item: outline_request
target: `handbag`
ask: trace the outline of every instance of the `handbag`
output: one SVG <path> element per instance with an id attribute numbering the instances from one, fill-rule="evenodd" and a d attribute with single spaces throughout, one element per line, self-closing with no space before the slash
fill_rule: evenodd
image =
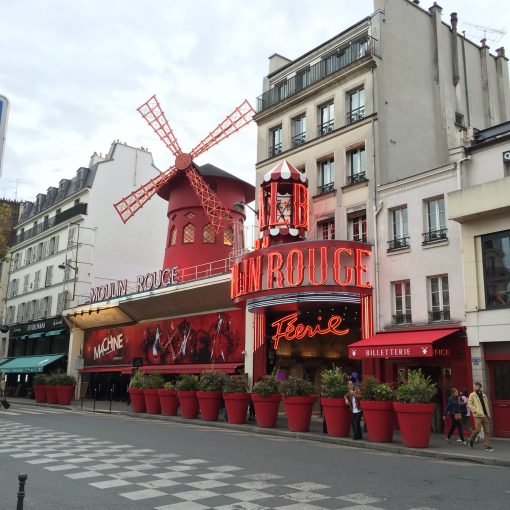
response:
<path id="1" fill-rule="evenodd" d="M 462 419 L 462 414 L 460 413 L 454 413 L 454 419 L 457 421 L 461 421 Z"/>

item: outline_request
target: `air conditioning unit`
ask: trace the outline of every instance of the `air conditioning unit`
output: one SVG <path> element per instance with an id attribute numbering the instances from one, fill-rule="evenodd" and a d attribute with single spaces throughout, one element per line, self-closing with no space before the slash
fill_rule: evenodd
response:
<path id="1" fill-rule="evenodd" d="M 503 152 L 503 159 L 504 163 L 509 163 L 510 161 L 510 150 L 508 151 Z"/>

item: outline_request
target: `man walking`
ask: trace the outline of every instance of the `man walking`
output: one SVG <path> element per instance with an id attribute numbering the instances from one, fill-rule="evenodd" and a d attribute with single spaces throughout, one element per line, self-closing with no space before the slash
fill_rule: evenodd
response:
<path id="1" fill-rule="evenodd" d="M 482 384 L 479 382 L 475 382 L 473 387 L 474 391 L 469 396 L 467 405 L 472 414 L 475 424 L 475 428 L 469 440 L 469 447 L 473 449 L 474 440 L 480 432 L 483 426 L 484 436 L 484 446 L 486 451 L 494 451 L 489 442 L 490 436 L 490 411 L 489 400 L 486 394 L 482 390 Z"/>

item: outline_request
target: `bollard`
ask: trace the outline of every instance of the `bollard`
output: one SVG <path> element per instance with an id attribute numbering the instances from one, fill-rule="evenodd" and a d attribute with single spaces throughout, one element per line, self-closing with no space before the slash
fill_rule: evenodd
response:
<path id="1" fill-rule="evenodd" d="M 17 495 L 17 505 L 16 510 L 23 510 L 23 502 L 25 495 L 24 486 L 25 488 L 25 483 L 27 478 L 27 474 L 21 474 L 18 476 L 19 484 L 19 489 Z"/>
<path id="2" fill-rule="evenodd" d="M 109 410 L 110 415 L 112 411 L 112 407 L 113 391 L 114 391 L 113 386 L 110 391 L 110 397 Z"/>

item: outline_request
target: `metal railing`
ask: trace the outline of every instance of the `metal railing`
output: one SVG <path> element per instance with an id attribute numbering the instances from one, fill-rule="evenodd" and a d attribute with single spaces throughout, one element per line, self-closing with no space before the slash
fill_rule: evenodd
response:
<path id="1" fill-rule="evenodd" d="M 392 240 L 388 241 L 388 251 L 401 249 L 409 247 L 409 237 L 404 237 L 400 238 L 396 238 Z"/>
<path id="2" fill-rule="evenodd" d="M 323 136 L 327 134 L 332 132 L 334 129 L 334 120 L 329 120 L 331 121 L 328 121 L 318 125 L 318 136 Z"/>
<path id="3" fill-rule="evenodd" d="M 422 244 L 432 243 L 437 241 L 446 240 L 447 238 L 447 228 L 441 228 L 443 229 L 433 230 L 429 230 L 429 231 L 422 234 L 423 236 L 423 240 Z"/>
<path id="4" fill-rule="evenodd" d="M 346 116 L 346 122 L 347 124 L 351 124 L 359 121 L 363 119 L 365 115 L 365 106 L 362 106 L 347 113 Z"/>
<path id="5" fill-rule="evenodd" d="M 335 190 L 334 183 L 335 182 L 332 182 L 318 186 L 318 195 L 330 192 Z"/>
<path id="6" fill-rule="evenodd" d="M 312 65 L 306 73 L 306 78 L 301 74 L 288 78 L 284 84 L 280 83 L 267 91 L 257 98 L 257 112 L 261 112 L 306 89 L 318 82 L 355 62 L 375 53 L 376 39 L 369 36 L 364 36 L 359 39 L 352 41 L 344 46 L 338 48 L 335 54 L 326 57 L 316 64 Z"/>
<path id="7" fill-rule="evenodd" d="M 446 307 L 441 310 L 429 311 L 429 321 L 432 322 L 437 322 L 450 321 L 450 311 L 448 307 Z"/>
<path id="8" fill-rule="evenodd" d="M 354 184 L 366 181 L 368 180 L 366 176 L 366 172 L 365 171 L 363 172 L 359 172 L 348 176 L 348 184 Z"/>
<path id="9" fill-rule="evenodd" d="M 306 142 L 306 132 L 302 132 L 302 133 L 295 135 L 292 138 L 292 146 L 295 147 L 300 145 Z"/>
<path id="10" fill-rule="evenodd" d="M 412 316 L 409 312 L 409 314 L 404 314 L 398 313 L 392 316 L 393 320 L 393 324 L 397 325 L 404 324 L 411 324 L 412 322 Z"/>
<path id="11" fill-rule="evenodd" d="M 269 147 L 269 157 L 273 157 L 281 153 L 282 151 L 282 143 L 280 143 Z"/>

